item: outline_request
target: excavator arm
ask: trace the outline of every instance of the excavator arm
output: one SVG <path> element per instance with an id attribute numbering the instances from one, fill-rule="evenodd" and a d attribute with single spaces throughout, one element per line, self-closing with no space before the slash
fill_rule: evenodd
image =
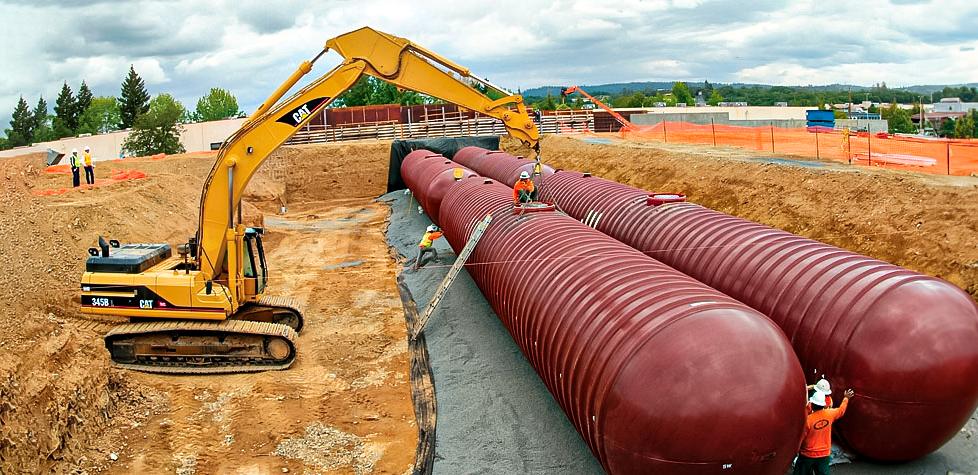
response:
<path id="1" fill-rule="evenodd" d="M 201 198 L 199 226 L 193 256 L 203 277 L 208 280 L 222 274 L 222 266 L 226 265 L 232 274 L 239 268 L 239 250 L 233 249 L 234 255 L 228 255 L 229 248 L 236 248 L 245 229 L 239 224 L 234 226 L 234 213 L 239 207 L 243 193 L 253 175 L 264 160 L 315 115 L 352 86 L 365 74 L 407 89 L 435 97 L 501 120 L 510 134 L 538 151 L 539 132 L 519 94 L 492 100 L 469 83 L 476 82 L 505 94 L 501 89 L 470 75 L 468 70 L 406 40 L 365 27 L 329 40 L 317 57 L 302 64 L 256 111 L 247 122 L 222 145 L 215 163 L 204 185 Z M 279 100 L 305 75 L 311 71 L 313 63 L 329 50 L 337 51 L 345 61 L 285 100 Z M 232 292 L 242 297 L 243 290 L 239 288 Z"/>

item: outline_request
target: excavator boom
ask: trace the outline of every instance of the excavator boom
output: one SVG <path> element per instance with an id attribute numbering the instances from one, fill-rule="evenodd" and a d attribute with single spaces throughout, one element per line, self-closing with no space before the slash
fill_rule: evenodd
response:
<path id="1" fill-rule="evenodd" d="M 174 258 L 168 244 L 124 244 L 100 239 L 99 248 L 91 248 L 82 282 L 82 311 L 86 313 L 127 316 L 132 321 L 111 331 L 104 340 L 115 364 L 126 368 L 163 373 L 205 373 L 258 371 L 287 368 L 296 356 L 295 339 L 303 324 L 301 305 L 294 299 L 264 295 L 267 274 L 260 228 L 247 228 L 241 223 L 240 206 L 243 192 L 262 162 L 310 119 L 366 75 L 458 105 L 501 120 L 512 135 L 538 151 L 539 133 L 519 95 L 507 95 L 499 88 L 471 76 L 468 70 L 407 41 L 367 27 L 330 39 L 314 60 L 304 62 L 222 146 L 202 189 L 198 231 Z M 314 63 L 330 50 L 340 53 L 344 61 L 288 98 L 282 99 L 311 69 Z M 505 95 L 494 101 L 471 84 L 480 83 Z"/>
<path id="2" fill-rule="evenodd" d="M 213 276 L 219 274 L 226 250 L 226 231 L 232 227 L 233 213 L 247 184 L 258 167 L 271 152 L 289 138 L 317 112 L 331 103 L 365 74 L 395 85 L 444 100 L 501 120 L 511 135 L 533 148 L 538 149 L 539 133 L 520 95 L 509 95 L 497 100 L 492 100 L 467 82 L 479 82 L 495 89 L 499 89 L 470 75 L 468 70 L 406 40 L 365 27 L 328 40 L 322 53 L 331 50 L 346 58 L 344 62 L 291 97 L 279 103 L 280 98 L 304 75 L 311 70 L 312 62 L 306 62 L 263 104 L 241 129 L 225 142 L 203 188 L 201 203 L 197 258 L 202 272 Z"/>

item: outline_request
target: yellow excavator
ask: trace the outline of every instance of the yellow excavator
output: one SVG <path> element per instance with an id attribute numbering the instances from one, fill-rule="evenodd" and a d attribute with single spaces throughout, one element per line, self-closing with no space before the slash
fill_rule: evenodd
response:
<path id="1" fill-rule="evenodd" d="M 302 310 L 295 299 L 265 295 L 267 273 L 261 228 L 245 227 L 241 221 L 241 201 L 243 192 L 261 163 L 310 119 L 366 75 L 500 119 L 509 133 L 539 153 L 539 133 L 520 95 L 509 95 L 503 90 L 471 75 L 468 70 L 404 39 L 365 27 L 328 40 L 324 48 L 313 60 L 304 62 L 222 146 L 202 190 L 198 231 L 173 257 L 169 244 L 120 244 L 117 240 L 106 241 L 100 237 L 98 247 L 91 248 L 82 280 L 82 313 L 125 316 L 131 320 L 106 334 L 105 344 L 116 366 L 157 373 L 222 373 L 259 371 L 289 368 L 296 356 L 295 339 L 303 324 Z M 281 99 L 329 49 L 339 53 L 345 61 L 288 98 Z M 494 101 L 473 85 L 479 84 L 506 96 Z"/>

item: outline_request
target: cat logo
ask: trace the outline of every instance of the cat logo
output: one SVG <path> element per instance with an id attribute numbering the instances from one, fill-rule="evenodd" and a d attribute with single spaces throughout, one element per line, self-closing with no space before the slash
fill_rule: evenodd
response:
<path id="1" fill-rule="evenodd" d="M 288 124 L 295 127 L 304 122 L 307 118 L 329 102 L 330 97 L 321 97 L 310 100 L 283 114 L 276 122 Z"/>

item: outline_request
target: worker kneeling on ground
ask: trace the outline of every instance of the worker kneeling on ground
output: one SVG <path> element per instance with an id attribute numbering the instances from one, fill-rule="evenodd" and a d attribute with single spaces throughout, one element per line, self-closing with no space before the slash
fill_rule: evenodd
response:
<path id="1" fill-rule="evenodd" d="M 514 203 L 527 203 L 532 201 L 536 201 L 537 195 L 534 184 L 530 179 L 529 172 L 523 171 L 520 175 L 519 181 L 515 184 L 513 192 L 514 196 Z"/>
<path id="2" fill-rule="evenodd" d="M 413 269 L 419 269 L 423 264 L 423 258 L 428 253 L 434 253 L 434 259 L 437 259 L 437 251 L 433 246 L 433 242 L 444 235 L 436 225 L 432 224 L 427 229 L 427 230 L 419 244 L 419 252 Z"/>
<path id="3" fill-rule="evenodd" d="M 850 389 L 845 390 L 843 400 L 838 408 L 831 408 L 827 401 L 824 393 L 817 388 L 809 401 L 811 408 L 811 413 L 807 416 L 801 448 L 794 468 L 793 475 L 830 475 L 831 437 L 832 424 L 845 413 L 849 400 L 855 393 Z"/>

